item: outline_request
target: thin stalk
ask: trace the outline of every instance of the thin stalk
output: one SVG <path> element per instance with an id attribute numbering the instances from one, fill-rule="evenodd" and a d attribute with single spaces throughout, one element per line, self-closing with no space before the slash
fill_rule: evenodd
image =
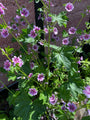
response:
<path id="1" fill-rule="evenodd" d="M 25 16 L 24 17 L 24 18 L 27 24 L 30 25 L 29 21 L 27 20 Z"/>
<path id="2" fill-rule="evenodd" d="M 3 17 L 2 15 L 2 19 L 5 25 L 7 26 L 7 24 L 4 18 Z"/>
<path id="3" fill-rule="evenodd" d="M 0 79 L 1 84 L 3 84 L 6 89 L 12 94 L 14 95 L 14 93 L 10 90 L 8 88 Z"/>
<path id="4" fill-rule="evenodd" d="M 78 27 L 82 21 L 85 16 L 82 16 L 82 17 L 78 23 L 76 27 L 77 29 Z"/>
<path id="5" fill-rule="evenodd" d="M 50 60 L 50 39 L 51 33 L 50 28 L 49 26 L 49 30 L 48 43 L 48 70 L 49 72 Z M 49 1 L 49 14 L 50 12 L 50 0 Z M 47 79 L 48 81 L 48 76 Z"/>
<path id="6" fill-rule="evenodd" d="M 13 37 L 18 43 L 25 52 L 27 55 L 28 53 L 22 45 L 14 35 L 10 32 Z"/>
<path id="7" fill-rule="evenodd" d="M 20 10 L 20 7 L 17 1 L 18 0 L 15 0 L 17 6 Z"/>
<path id="8" fill-rule="evenodd" d="M 44 0 L 41 0 L 42 4 L 43 4 L 44 8 L 48 9 L 48 7 L 46 5 L 43 1 Z"/>
<path id="9" fill-rule="evenodd" d="M 49 71 L 50 59 L 50 30 L 49 28 L 49 32 L 48 43 L 48 69 Z"/>
<path id="10" fill-rule="evenodd" d="M 73 5 L 76 1 L 77 0 L 74 0 L 73 3 Z"/>

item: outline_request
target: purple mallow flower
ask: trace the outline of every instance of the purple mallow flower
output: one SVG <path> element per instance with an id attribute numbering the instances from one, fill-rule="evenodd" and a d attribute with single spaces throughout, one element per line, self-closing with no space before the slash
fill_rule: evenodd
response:
<path id="1" fill-rule="evenodd" d="M 56 39 L 57 36 L 54 34 L 52 34 L 52 38 L 55 39 Z"/>
<path id="2" fill-rule="evenodd" d="M 7 72 L 8 71 L 10 70 L 11 62 L 8 60 L 7 59 L 4 63 L 4 68 Z"/>
<path id="3" fill-rule="evenodd" d="M 28 77 L 31 78 L 33 75 L 33 73 L 29 73 Z"/>
<path id="4" fill-rule="evenodd" d="M 33 45 L 32 48 L 34 51 L 38 51 L 38 45 Z"/>
<path id="5" fill-rule="evenodd" d="M 69 38 L 64 38 L 62 41 L 63 46 L 64 45 L 68 45 L 69 43 Z"/>
<path id="6" fill-rule="evenodd" d="M 51 17 L 47 17 L 46 20 L 48 22 L 52 22 L 52 18 Z"/>
<path id="7" fill-rule="evenodd" d="M 64 104 L 61 108 L 62 110 L 66 110 L 66 106 Z"/>
<path id="8" fill-rule="evenodd" d="M 35 31 L 35 32 L 40 30 L 40 27 L 34 25 L 33 31 Z"/>
<path id="9" fill-rule="evenodd" d="M 56 36 L 58 34 L 58 30 L 55 26 L 53 30 L 53 31 Z"/>
<path id="10" fill-rule="evenodd" d="M 21 17 L 22 16 L 16 15 L 16 19 L 20 19 Z"/>
<path id="11" fill-rule="evenodd" d="M 88 114 L 90 117 L 90 109 L 88 109 Z"/>
<path id="12" fill-rule="evenodd" d="M 0 2 L 0 7 L 3 9 L 8 9 L 1 3 Z"/>
<path id="13" fill-rule="evenodd" d="M 17 24 L 18 23 L 18 19 L 15 17 L 14 16 L 14 20 Z"/>
<path id="14" fill-rule="evenodd" d="M 75 104 L 70 102 L 66 105 L 68 105 L 67 109 L 71 112 L 74 112 L 77 108 Z"/>
<path id="15" fill-rule="evenodd" d="M 22 16 L 28 17 L 29 16 L 29 12 L 26 8 L 22 8 L 22 10 L 20 10 L 21 17 Z"/>
<path id="16" fill-rule="evenodd" d="M 25 26 L 26 24 L 26 22 L 25 21 L 21 21 L 21 25 Z"/>
<path id="17" fill-rule="evenodd" d="M 37 95 L 37 90 L 34 88 L 30 88 L 29 90 L 29 94 L 33 96 Z"/>
<path id="18" fill-rule="evenodd" d="M 49 101 L 53 106 L 57 101 L 57 99 L 56 99 L 54 94 L 53 93 L 51 97 L 49 97 Z"/>
<path id="19" fill-rule="evenodd" d="M 83 60 L 83 56 L 81 56 L 80 58 L 81 62 Z"/>
<path id="20" fill-rule="evenodd" d="M 65 7 L 66 11 L 70 12 L 74 9 L 74 5 L 73 4 L 69 2 L 70 3 L 67 3 Z"/>
<path id="21" fill-rule="evenodd" d="M 42 47 L 44 45 L 43 42 L 38 42 Z"/>
<path id="22" fill-rule="evenodd" d="M 0 16 L 5 14 L 4 9 L 3 11 L 2 7 L 0 7 Z"/>
<path id="23" fill-rule="evenodd" d="M 12 59 L 12 60 L 15 66 L 18 62 L 20 68 L 21 66 L 22 68 L 23 63 L 22 59 L 19 57 L 14 56 Z"/>
<path id="24" fill-rule="evenodd" d="M 12 24 L 12 28 L 13 30 L 17 30 L 17 25 L 16 24 Z"/>
<path id="25" fill-rule="evenodd" d="M 45 77 L 43 73 L 39 74 L 38 75 L 37 80 L 41 82 L 42 81 L 46 78 Z"/>
<path id="26" fill-rule="evenodd" d="M 83 94 L 85 94 L 87 98 L 90 98 L 90 86 L 88 84 L 87 88 L 86 86 L 84 91 L 83 89 Z"/>
<path id="27" fill-rule="evenodd" d="M 47 34 L 48 33 L 48 29 L 46 28 L 44 28 L 44 32 Z"/>
<path id="28" fill-rule="evenodd" d="M 57 41 L 61 40 L 60 39 L 58 36 L 54 39 Z"/>
<path id="29" fill-rule="evenodd" d="M 90 38 L 90 34 L 84 34 L 83 37 L 84 40 L 89 40 Z"/>
<path id="30" fill-rule="evenodd" d="M 68 33 L 71 34 L 75 34 L 76 32 L 76 28 L 75 27 L 71 27 L 70 29 L 69 27 Z"/>
<path id="31" fill-rule="evenodd" d="M 80 60 L 76 63 L 80 65 L 81 65 L 81 61 Z"/>
<path id="32" fill-rule="evenodd" d="M 37 35 L 33 29 L 32 31 L 31 29 L 30 34 L 27 35 L 30 37 L 35 38 Z"/>
<path id="33" fill-rule="evenodd" d="M 1 34 L 2 37 L 4 38 L 8 37 L 9 33 L 7 27 L 6 29 L 2 29 Z"/>
<path id="34" fill-rule="evenodd" d="M 34 62 L 31 62 L 30 64 L 30 68 L 33 69 L 34 67 Z"/>

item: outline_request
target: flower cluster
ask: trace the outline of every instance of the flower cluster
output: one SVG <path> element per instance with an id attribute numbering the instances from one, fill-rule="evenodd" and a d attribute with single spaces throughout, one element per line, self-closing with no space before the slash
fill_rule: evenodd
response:
<path id="1" fill-rule="evenodd" d="M 74 118 L 74 112 L 78 111 L 76 100 L 79 104 L 83 100 L 86 107 L 90 97 L 90 88 L 88 80 L 90 76 L 90 69 L 89 64 L 90 66 L 89 58 L 86 59 L 86 53 L 82 52 L 83 50 L 82 46 L 87 45 L 90 41 L 90 33 L 89 29 L 87 30 L 82 30 L 78 29 L 80 22 L 83 20 L 81 19 L 78 25 L 74 26 L 68 26 L 68 19 L 69 15 L 68 14 L 74 10 L 74 3 L 69 2 L 64 5 L 64 10 L 57 15 L 49 12 L 51 11 L 50 7 L 55 5 L 49 0 L 43 0 L 39 1 L 43 4 L 43 7 L 37 10 L 40 12 L 38 20 L 43 20 L 45 24 L 44 28 L 32 24 L 30 25 L 27 18 L 30 14 L 29 10 L 23 6 L 23 8 L 19 8 L 16 15 L 12 20 L 13 21 L 8 21 L 8 26 L 3 17 L 6 8 L 0 2 L 0 16 L 4 22 L 1 26 L 1 37 L 6 39 L 10 33 L 14 39 L 12 41 L 16 40 L 19 44 L 20 49 L 18 50 L 14 49 L 9 46 L 4 49 L 0 48 L 2 54 L 9 58 L 4 63 L 3 68 L 0 68 L 1 71 L 7 72 L 8 80 L 18 81 L 18 89 L 13 93 L 16 95 L 11 95 L 9 99 L 13 99 L 12 104 L 14 100 L 15 108 L 17 105 L 18 116 L 19 114 L 21 119 L 44 119 L 64 119 L 64 115 L 67 120 Z M 24 114 L 28 114 L 28 118 L 23 117 L 23 112 L 24 107 L 27 109 Z M 22 102 L 22 96 L 27 103 Z M 19 29 L 19 25 L 23 27 L 25 29 Z M 90 110 L 88 108 L 88 114 L 90 114 Z M 82 107 L 81 103 L 79 107 Z M 38 109 L 38 115 L 37 112 L 37 107 Z M 87 25 L 90 23 L 86 23 Z M 82 73 L 86 72 L 86 74 Z M 84 90 L 84 86 L 86 86 L 85 88 Z M 81 98 L 80 100 L 80 96 L 82 96 Z M 86 100 L 85 98 L 86 95 Z"/>
<path id="2" fill-rule="evenodd" d="M 22 67 L 23 63 L 24 64 L 21 58 L 19 57 L 14 56 L 12 59 L 14 65 L 16 65 L 18 62 L 19 67 Z"/>
<path id="3" fill-rule="evenodd" d="M 38 31 L 41 29 L 39 27 L 35 26 L 34 26 L 33 30 L 30 31 L 30 34 L 28 34 L 29 37 L 36 38 L 37 34 L 37 30 Z"/>

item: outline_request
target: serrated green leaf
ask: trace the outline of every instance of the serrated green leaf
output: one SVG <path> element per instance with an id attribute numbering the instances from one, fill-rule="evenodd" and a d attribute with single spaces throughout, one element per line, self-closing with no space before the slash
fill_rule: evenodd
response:
<path id="1" fill-rule="evenodd" d="M 32 101 L 28 95 L 29 94 L 23 91 L 16 99 L 15 103 L 16 103 L 15 107 L 15 111 L 14 112 L 16 116 L 20 116 L 22 119 L 23 120 L 39 120 L 38 117 L 42 114 L 43 114 L 44 111 L 45 113 L 45 105 L 43 105 L 43 101 L 37 99 L 33 101 Z"/>
<path id="2" fill-rule="evenodd" d="M 13 52 L 14 48 L 10 48 L 10 46 L 6 47 L 8 48 L 5 48 L 6 53 L 9 55 Z"/>
<path id="3" fill-rule="evenodd" d="M 9 82 L 10 80 L 15 81 L 16 80 L 16 76 L 14 74 L 13 76 L 9 76 L 8 79 Z"/>
<path id="4" fill-rule="evenodd" d="M 67 19 L 66 13 L 62 11 L 62 12 L 57 15 L 55 14 L 50 14 L 50 15 L 52 18 L 52 22 L 56 22 L 57 20 L 57 22 L 60 27 L 64 25 L 64 27 L 66 27 L 68 18 Z"/>
<path id="5" fill-rule="evenodd" d="M 22 93 L 16 98 L 15 102 L 16 106 L 15 104 L 15 110 L 14 111 L 15 115 L 19 117 L 19 115 L 22 119 L 23 120 L 30 120 L 30 113 L 31 105 L 30 107 L 31 101 L 31 100 L 28 95 L 29 94 L 23 91 L 23 93 Z"/>
<path id="6" fill-rule="evenodd" d="M 28 43 L 33 43 L 35 41 L 34 38 L 28 37 L 30 38 L 25 38 L 25 42 Z"/>
<path id="7" fill-rule="evenodd" d="M 47 96 L 45 94 L 41 93 L 40 94 L 39 99 L 42 100 L 43 100 L 43 104 L 46 104 L 47 102 Z"/>

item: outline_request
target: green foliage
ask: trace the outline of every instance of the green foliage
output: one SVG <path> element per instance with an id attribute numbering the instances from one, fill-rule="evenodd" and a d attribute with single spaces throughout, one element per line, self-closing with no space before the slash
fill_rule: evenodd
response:
<path id="1" fill-rule="evenodd" d="M 68 32 L 67 32 L 64 30 L 63 29 L 62 36 L 64 37 L 68 37 L 69 36 Z"/>
<path id="2" fill-rule="evenodd" d="M 65 12 L 62 11 L 62 12 L 57 15 L 55 14 L 50 14 L 48 15 L 52 17 L 52 22 L 57 22 L 60 27 L 62 26 L 66 27 L 67 25 L 67 21 L 68 19 Z"/>
<path id="3" fill-rule="evenodd" d="M 15 111 L 14 111 L 16 116 L 20 116 L 22 119 L 23 120 L 38 120 L 38 117 L 42 114 L 43 114 L 44 111 L 45 113 L 45 107 L 42 102 L 42 101 L 37 99 L 33 101 L 31 99 L 26 92 L 23 91 L 16 99 L 15 102 Z"/>
<path id="4" fill-rule="evenodd" d="M 10 47 L 9 45 L 6 49 L 5 47 L 5 50 L 8 55 L 12 53 L 14 49 L 15 48 L 10 48 Z"/>
<path id="5" fill-rule="evenodd" d="M 61 98 L 65 101 L 69 101 L 71 97 L 70 94 L 70 90 L 67 89 L 67 84 L 63 84 L 59 87 L 61 88 L 58 88 L 58 94 L 59 92 L 58 97 L 58 98 L 62 99 Z"/>
<path id="6" fill-rule="evenodd" d="M 29 38 L 25 38 L 25 42 L 27 43 L 31 43 L 35 42 L 35 39 L 30 37 Z"/>
<path id="7" fill-rule="evenodd" d="M 62 63 L 66 69 L 67 67 L 67 70 L 70 70 L 71 68 L 71 64 L 73 60 L 72 51 L 73 53 L 73 47 L 69 47 L 71 46 L 67 47 L 69 46 L 63 46 L 60 51 L 61 52 L 56 53 L 58 52 L 54 53 L 54 57 L 56 58 L 57 64 L 56 62 L 57 66 L 59 65 L 60 67 Z"/>
<path id="8" fill-rule="evenodd" d="M 78 24 L 77 25 L 77 30 L 75 34 L 73 35 L 68 33 L 68 29 L 63 29 L 63 26 L 66 28 L 67 26 L 68 18 L 66 14 L 68 13 L 63 11 L 58 14 L 58 15 L 50 13 L 51 9 L 50 10 L 51 1 L 35 0 L 35 4 L 36 3 L 42 2 L 43 6 L 37 10 L 41 13 L 42 20 L 45 20 L 45 27 L 48 31 L 48 33 L 45 32 L 45 29 L 36 30 L 34 28 L 36 27 L 32 24 L 29 24 L 27 19 L 25 16 L 21 16 L 20 14 L 20 10 L 21 10 L 26 7 L 24 6 L 23 5 L 21 9 L 17 2 L 17 4 L 19 8 L 16 12 L 21 17 L 18 23 L 16 23 L 13 17 L 12 21 L 10 25 L 11 25 L 15 23 L 17 27 L 22 24 L 20 23 L 19 25 L 19 22 L 25 21 L 28 25 L 24 28 L 22 29 L 20 34 L 16 37 L 14 37 L 14 33 L 11 32 L 13 32 L 17 33 L 18 31 L 17 30 L 13 31 L 12 29 L 9 29 L 9 33 L 12 33 L 13 39 L 12 37 L 12 42 L 18 42 L 20 46 L 20 47 L 19 51 L 14 49 L 9 46 L 5 48 L 4 49 L 0 48 L 2 55 L 4 55 L 8 58 L 11 63 L 9 72 L 2 67 L 1 66 L 0 71 L 4 73 L 7 73 L 8 81 L 12 80 L 13 81 L 17 81 L 18 83 L 18 91 L 15 90 L 11 91 L 7 88 L 11 94 L 9 94 L 9 96 L 7 100 L 10 106 L 12 106 L 12 109 L 9 114 L 10 115 L 9 119 L 12 120 L 40 120 L 42 115 L 46 120 L 53 119 L 64 120 L 74 120 L 75 113 L 78 109 L 74 112 L 70 112 L 66 107 L 64 111 L 63 109 L 62 111 L 62 105 L 63 107 L 62 101 L 66 102 L 64 103 L 67 108 L 68 104 L 68 102 L 75 103 L 73 102 L 78 102 L 81 108 L 85 107 L 90 110 L 90 102 L 89 100 L 86 104 L 82 106 L 82 101 L 84 101 L 86 97 L 83 93 L 82 91 L 87 84 L 90 85 L 90 64 L 89 57 L 90 53 L 84 53 L 82 47 L 86 44 L 90 44 L 90 39 L 85 41 L 81 40 L 79 40 L 78 45 L 78 47 L 76 47 L 76 40 L 81 36 L 84 34 L 89 34 L 89 31 L 90 25 L 87 21 L 85 24 L 87 29 L 83 30 L 79 29 L 78 28 L 82 20 L 85 16 L 85 13 L 82 13 L 82 17 Z M 55 41 L 56 37 L 61 34 L 54 33 L 54 29 L 55 27 L 60 27 L 62 27 L 62 36 L 59 37 L 62 39 L 68 37 L 71 42 L 67 45 L 63 45 L 57 46 L 57 41 Z M 19 66 L 19 64 L 20 60 L 16 60 L 17 64 L 14 65 L 14 62 L 12 62 L 12 53 L 14 57 L 15 56 L 20 57 L 24 63 L 22 67 Z M 34 29 L 37 36 L 34 38 L 28 36 L 28 35 L 32 29 L 33 31 Z M 30 89 L 30 88 L 34 88 L 38 91 L 37 95 L 31 95 L 34 93 L 28 93 Z M 31 49 L 34 44 L 38 45 L 38 51 L 33 49 Z M 6 28 L 8 26 L 3 24 L 0 24 L 0 29 Z M 44 19 L 47 18 L 48 15 L 52 18 L 52 21 L 48 21 Z M 34 67 L 32 69 L 30 65 L 31 61 L 32 62 L 34 63 Z M 41 78 L 42 78 L 42 76 L 38 76 L 43 72 L 43 80 L 37 80 Z M 84 60 L 81 60 L 80 57 L 83 53 L 84 56 Z M 54 35 L 55 38 L 51 38 L 52 33 L 56 34 Z M 77 63 L 79 59 L 81 63 L 79 66 Z M 8 120 L 6 116 L 1 118 L 3 119 Z M 87 117 L 83 117 L 82 120 L 87 119 L 89 118 Z M 29 75 L 31 72 L 33 75 L 29 77 Z M 52 114 L 53 114 L 56 118 L 52 118 Z M 34 0 L 29 0 L 30 3 Z M 64 8 L 65 6 L 67 4 L 64 4 Z M 7 87 L 4 84 L 5 88 Z M 57 26 L 57 24 L 60 26 Z M 81 0 L 76 0 L 79 1 Z M 36 91 L 31 91 L 34 92 Z M 55 104 L 53 103 L 56 102 Z"/>
<path id="9" fill-rule="evenodd" d="M 81 119 L 82 120 L 90 120 L 90 116 L 86 116 Z"/>
<path id="10" fill-rule="evenodd" d="M 6 114 L 0 114 L 0 120 L 9 120 L 9 119 Z"/>

